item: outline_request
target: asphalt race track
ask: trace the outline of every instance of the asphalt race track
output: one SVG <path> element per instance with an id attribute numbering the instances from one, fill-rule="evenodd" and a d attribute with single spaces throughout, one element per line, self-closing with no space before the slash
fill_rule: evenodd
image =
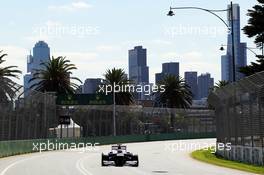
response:
<path id="1" fill-rule="evenodd" d="M 190 145 L 195 143 L 202 146 L 211 143 L 215 143 L 215 139 L 202 139 L 198 140 L 168 141 L 158 142 L 136 143 L 127 144 L 128 150 L 133 153 L 137 153 L 139 156 L 139 167 L 112 167 L 114 166 L 101 167 L 101 153 L 110 151 L 110 146 L 100 146 L 96 148 L 99 150 L 89 150 L 85 152 L 79 150 L 71 151 L 53 151 L 41 153 L 36 153 L 10 157 L 0 159 L 0 175 L 244 175 L 248 173 L 220 167 L 200 162 L 192 159 L 189 155 L 191 151 L 190 149 L 184 150 L 179 150 L 179 145 Z"/>

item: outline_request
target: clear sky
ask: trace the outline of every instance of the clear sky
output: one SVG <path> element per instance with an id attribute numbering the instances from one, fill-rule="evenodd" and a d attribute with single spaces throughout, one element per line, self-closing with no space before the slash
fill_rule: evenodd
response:
<path id="1" fill-rule="evenodd" d="M 198 71 L 198 74 L 208 72 L 218 81 L 221 77 L 221 61 L 220 56 L 224 53 L 219 50 L 221 44 L 226 44 L 227 40 L 226 32 L 223 23 L 212 15 L 203 11 L 191 10 L 184 10 L 176 11 L 176 15 L 172 17 L 165 16 L 170 6 L 197 6 L 212 9 L 227 9 L 227 4 L 231 1 L 225 0 L 221 1 L 211 0 L 100 0 L 28 0 L 26 1 L 16 0 L 1 1 L 1 8 L 0 49 L 9 54 L 7 64 L 12 65 L 17 65 L 25 74 L 26 66 L 26 57 L 34 45 L 39 40 L 45 40 L 50 46 L 52 55 L 57 56 L 61 55 L 66 57 L 72 61 L 79 69 L 73 73 L 82 79 L 102 77 L 106 69 L 115 67 L 124 68 L 128 73 L 128 50 L 137 45 L 141 45 L 148 49 L 148 65 L 150 68 L 150 80 L 153 82 L 155 78 L 155 73 L 160 72 L 162 63 L 173 61 L 180 62 L 180 72 L 183 77 L 185 71 Z M 255 0 L 237 0 L 233 3 L 239 3 L 241 8 L 241 27 L 246 25 L 248 18 L 246 15 L 248 9 L 258 2 Z M 242 41 L 248 42 L 248 46 L 254 47 L 254 43 L 242 33 Z M 254 56 L 249 51 L 248 56 L 248 62 L 254 60 Z M 226 20 L 226 12 L 219 14 Z M 22 75 L 19 82 L 22 83 Z"/>

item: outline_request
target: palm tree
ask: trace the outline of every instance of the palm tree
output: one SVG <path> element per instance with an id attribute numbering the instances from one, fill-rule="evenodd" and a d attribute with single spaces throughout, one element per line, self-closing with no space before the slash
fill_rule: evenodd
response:
<path id="1" fill-rule="evenodd" d="M 243 67 L 242 67 L 238 70 L 246 76 L 249 76 L 254 74 L 258 72 L 264 71 L 264 26 L 264 1 L 262 0 L 257 0 L 258 2 L 258 4 L 254 6 L 253 7 L 253 8 L 248 10 L 248 14 L 247 14 L 249 17 L 248 24 L 242 29 L 246 35 L 250 38 L 255 38 L 255 40 L 254 41 L 257 46 L 257 48 L 262 49 L 262 55 L 256 55 L 257 59 L 256 62 L 251 62 L 251 64 L 247 66 Z"/>
<path id="2" fill-rule="evenodd" d="M 6 60 L 3 59 L 8 55 L 6 54 L 2 54 L 2 51 L 0 51 L 0 102 L 6 102 L 15 98 L 16 92 L 22 87 L 16 83 L 11 79 L 13 78 L 17 78 L 18 80 L 18 74 L 21 74 L 21 71 L 16 69 L 17 67 L 18 66 L 13 66 L 1 67 L 1 63 L 2 65 Z"/>
<path id="3" fill-rule="evenodd" d="M 157 101 L 160 103 L 166 104 L 168 108 L 188 108 L 191 106 L 192 102 L 192 98 L 193 96 L 191 91 L 189 87 L 181 77 L 177 77 L 173 75 L 167 75 L 163 80 L 159 82 L 159 86 L 163 85 L 165 90 L 162 93 L 160 89 L 159 91 L 160 91 L 157 95 Z M 173 111 L 170 115 L 170 119 L 171 127 L 174 128 L 174 124 L 175 118 Z"/>
<path id="4" fill-rule="evenodd" d="M 227 81 L 219 81 L 219 82 L 215 84 L 214 89 L 215 90 L 219 89 L 229 84 L 229 82 Z"/>
<path id="5" fill-rule="evenodd" d="M 239 70 L 239 72 L 243 73 L 245 76 L 249 76 L 254 74 L 258 72 L 264 71 L 264 60 L 263 56 L 258 55 L 257 58 L 259 59 L 255 60 L 258 62 L 251 62 L 251 64 L 244 67 L 241 67 Z"/>
<path id="6" fill-rule="evenodd" d="M 170 108 L 188 108 L 191 106 L 192 102 L 192 93 L 190 90 L 190 88 L 181 77 L 177 77 L 173 75 L 168 75 L 158 84 L 160 85 L 164 85 L 165 92 L 160 92 L 158 96 L 158 101 L 161 103 L 165 104 Z"/>
<path id="7" fill-rule="evenodd" d="M 247 25 L 242 29 L 246 35 L 250 38 L 255 37 L 255 41 L 254 41 L 258 48 L 262 49 L 263 51 L 264 43 L 264 19 L 264 1 L 262 0 L 257 0 L 258 2 L 258 4 L 254 6 L 253 5 L 253 9 L 249 9 L 248 12 L 247 16 L 249 16 L 248 25 Z M 262 57 L 263 59 L 263 54 Z"/>
<path id="8" fill-rule="evenodd" d="M 114 84 L 121 86 L 123 86 L 131 84 L 131 82 L 132 81 L 128 80 L 127 75 L 126 75 L 124 70 L 122 69 L 118 69 L 114 68 L 112 69 L 108 69 L 104 75 L 105 79 L 105 84 L 107 85 L 111 85 L 113 89 L 114 88 Z M 119 105 L 129 105 L 133 103 L 133 96 L 131 92 L 126 91 L 124 92 L 118 92 L 115 94 L 116 98 L 116 104 Z"/>
<path id="9" fill-rule="evenodd" d="M 214 92 L 219 89 L 223 88 L 223 87 L 228 85 L 229 83 L 230 82 L 224 80 L 222 81 L 218 81 L 220 82 L 216 83 L 214 87 L 210 89 L 210 93 Z M 214 106 L 209 103 L 208 99 L 207 98 L 208 108 L 213 110 L 216 108 Z"/>
<path id="10" fill-rule="evenodd" d="M 72 82 L 71 81 L 71 80 L 75 80 L 81 83 L 81 80 L 76 77 L 71 77 L 72 71 L 77 69 L 75 65 L 70 63 L 70 60 L 67 60 L 66 57 L 59 56 L 58 58 L 53 57 L 47 62 L 45 62 L 41 63 L 41 69 L 35 70 L 36 71 L 33 75 L 33 78 L 28 81 L 33 83 L 30 88 L 38 91 L 45 92 L 55 92 L 58 94 L 73 94 L 78 87 L 78 85 Z"/>

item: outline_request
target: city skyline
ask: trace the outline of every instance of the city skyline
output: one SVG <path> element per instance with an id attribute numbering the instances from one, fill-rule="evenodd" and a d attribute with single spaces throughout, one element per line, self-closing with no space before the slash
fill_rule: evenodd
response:
<path id="1" fill-rule="evenodd" d="M 148 73 L 149 68 L 147 65 L 147 49 L 142 46 L 134 46 L 133 49 L 128 50 L 128 59 L 129 79 L 138 84 L 153 84 L 154 82 L 149 82 L 149 71 Z M 34 44 L 33 50 L 33 55 L 31 52 L 27 57 L 27 73 L 23 75 L 24 77 L 24 81 L 23 83 L 25 92 L 29 90 L 32 83 L 28 81 L 33 77 L 34 71 L 41 68 L 41 63 L 46 62 L 50 54 L 50 48 L 48 44 L 44 41 L 39 41 Z M 177 77 L 181 75 L 179 74 L 180 70 L 180 62 L 164 62 L 161 66 L 161 73 L 155 73 L 155 81 L 156 84 L 160 81 L 167 75 L 173 75 Z M 92 93 L 96 91 L 97 87 L 103 80 L 102 78 L 94 77 L 86 77 L 82 84 L 80 84 L 82 89 L 82 93 Z M 195 97 L 196 100 L 199 97 L 196 97 L 198 92 L 193 92 L 193 81 L 189 79 L 193 79 L 192 74 L 189 78 L 189 74 L 196 73 L 196 82 L 198 86 L 197 77 L 198 79 L 197 71 L 185 71 L 183 79 L 184 78 L 186 82 L 190 87 Z M 201 76 L 205 74 L 211 74 L 205 71 L 201 73 Z M 143 75 L 142 72 L 146 72 Z"/>
<path id="2" fill-rule="evenodd" d="M 128 73 L 127 58 L 127 50 L 137 45 L 142 45 L 149 50 L 148 61 L 150 78 L 150 82 L 154 82 L 155 78 L 155 73 L 160 71 L 160 64 L 166 62 L 179 62 L 182 64 L 180 74 L 184 78 L 184 71 L 198 71 L 199 74 L 205 72 L 210 72 L 216 80 L 221 80 L 221 61 L 220 56 L 223 54 L 219 50 L 220 45 L 227 42 L 226 32 L 212 33 L 214 29 L 222 30 L 226 27 L 214 18 L 214 17 L 199 11 L 185 11 L 177 12 L 176 16 L 170 18 L 166 16 L 169 6 L 176 6 L 189 5 L 200 6 L 212 9 L 216 7 L 225 9 L 229 1 L 223 2 L 178 2 L 174 1 L 170 2 L 159 1 L 155 4 L 150 3 L 150 1 L 142 2 L 142 8 L 138 8 L 138 15 L 130 15 L 138 6 L 132 3 L 113 2 L 89 1 L 67 1 L 55 3 L 51 1 L 35 4 L 35 2 L 27 3 L 17 2 L 17 6 L 21 6 L 24 10 L 28 8 L 32 5 L 42 7 L 37 10 L 25 11 L 14 8 L 12 2 L 3 2 L 3 7 L 7 7 L 1 13 L 6 13 L 7 8 L 9 11 L 16 10 L 26 20 L 22 23 L 16 19 L 21 16 L 13 15 L 3 21 L 8 25 L 2 29 L 0 47 L 5 53 L 9 54 L 6 64 L 18 65 L 25 75 L 26 69 L 26 55 L 28 55 L 33 45 L 39 40 L 45 40 L 49 45 L 51 49 L 51 55 L 58 56 L 65 56 L 73 62 L 79 69 L 73 73 L 84 81 L 87 77 L 96 78 L 101 78 L 106 69 L 116 67 L 124 68 Z M 248 17 L 246 16 L 247 10 L 255 4 L 254 0 L 246 2 L 240 1 L 234 1 L 234 3 L 239 3 L 241 8 L 241 28 L 246 24 Z M 71 27 L 85 27 L 90 32 L 85 36 L 81 36 L 73 33 L 60 31 L 63 27 L 67 29 Z M 113 18 L 117 19 L 110 24 L 102 15 L 93 19 L 99 9 L 108 14 L 109 18 Z M 115 13 L 116 7 L 116 3 L 128 10 L 129 19 L 126 14 L 120 15 L 124 10 L 120 7 Z M 242 40 L 248 43 L 248 46 L 254 46 L 252 40 L 248 39 L 242 33 Z M 204 28 L 212 31 L 203 33 L 195 30 Z M 56 33 L 49 33 L 47 29 L 58 29 Z M 191 13 L 197 16 L 197 20 L 193 20 L 193 17 L 186 15 Z M 254 56 L 249 54 L 249 62 L 255 60 Z M 72 20 L 83 15 L 85 20 Z M 149 4 L 147 15 L 143 6 Z M 226 20 L 226 12 L 220 15 Z M 50 12 L 50 15 L 40 15 L 40 11 L 43 14 Z M 22 85 L 23 79 L 21 75 L 19 82 Z M 169 33 L 173 30 L 178 30 L 178 33 Z M 179 30 L 186 28 L 185 34 Z M 200 20 L 206 18 L 206 22 Z M 42 32 L 40 37 L 38 32 Z M 203 71 L 204 68 L 209 70 Z M 158 25 L 156 21 L 160 21 Z"/>

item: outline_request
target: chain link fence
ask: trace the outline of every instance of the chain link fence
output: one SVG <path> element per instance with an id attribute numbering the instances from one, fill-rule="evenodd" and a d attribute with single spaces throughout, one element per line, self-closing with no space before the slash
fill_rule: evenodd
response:
<path id="1" fill-rule="evenodd" d="M 70 137 L 110 136 L 113 135 L 113 105 L 60 106 L 56 104 L 56 96 L 52 93 L 43 93 L 35 91 L 27 92 L 28 95 L 13 102 L 5 103 L 0 103 L 0 141 L 7 140 L 43 139 L 47 138 Z M 216 129 L 215 122 L 214 111 L 206 109 L 180 109 L 160 108 L 136 106 L 116 106 L 116 130 L 118 136 L 127 135 L 171 133 L 214 133 Z M 59 125 L 59 116 L 64 116 L 70 115 L 71 119 L 71 125 Z"/>
<path id="2" fill-rule="evenodd" d="M 211 93 L 208 100 L 210 104 L 215 107 L 216 115 L 216 126 L 217 142 L 226 144 L 231 143 L 232 150 L 218 150 L 218 154 L 228 159 L 235 160 L 260 165 L 264 165 L 264 72 L 261 72 L 224 87 Z"/>
<path id="3" fill-rule="evenodd" d="M 56 107 L 55 98 L 54 94 L 50 93 L 43 93 L 35 91 L 30 91 L 27 96 L 23 98 L 19 98 L 15 102 L 0 103 L 0 141 L 5 140 L 14 140 L 35 139 L 46 138 L 50 136 L 49 128 L 56 127 L 58 123 L 56 116 Z"/>
<path id="4" fill-rule="evenodd" d="M 174 132 L 185 133 L 214 133 L 216 129 L 215 122 L 214 111 L 205 109 L 185 109 L 155 108 L 151 107 L 131 106 L 116 106 L 116 129 L 117 135 L 149 134 L 170 133 Z M 112 104 L 107 106 L 73 106 L 68 108 L 64 107 L 60 107 L 60 109 L 58 113 L 63 114 L 68 113 L 71 117 L 81 129 L 82 136 L 85 137 L 93 135 L 94 136 L 108 136 L 113 134 L 113 108 Z"/>

